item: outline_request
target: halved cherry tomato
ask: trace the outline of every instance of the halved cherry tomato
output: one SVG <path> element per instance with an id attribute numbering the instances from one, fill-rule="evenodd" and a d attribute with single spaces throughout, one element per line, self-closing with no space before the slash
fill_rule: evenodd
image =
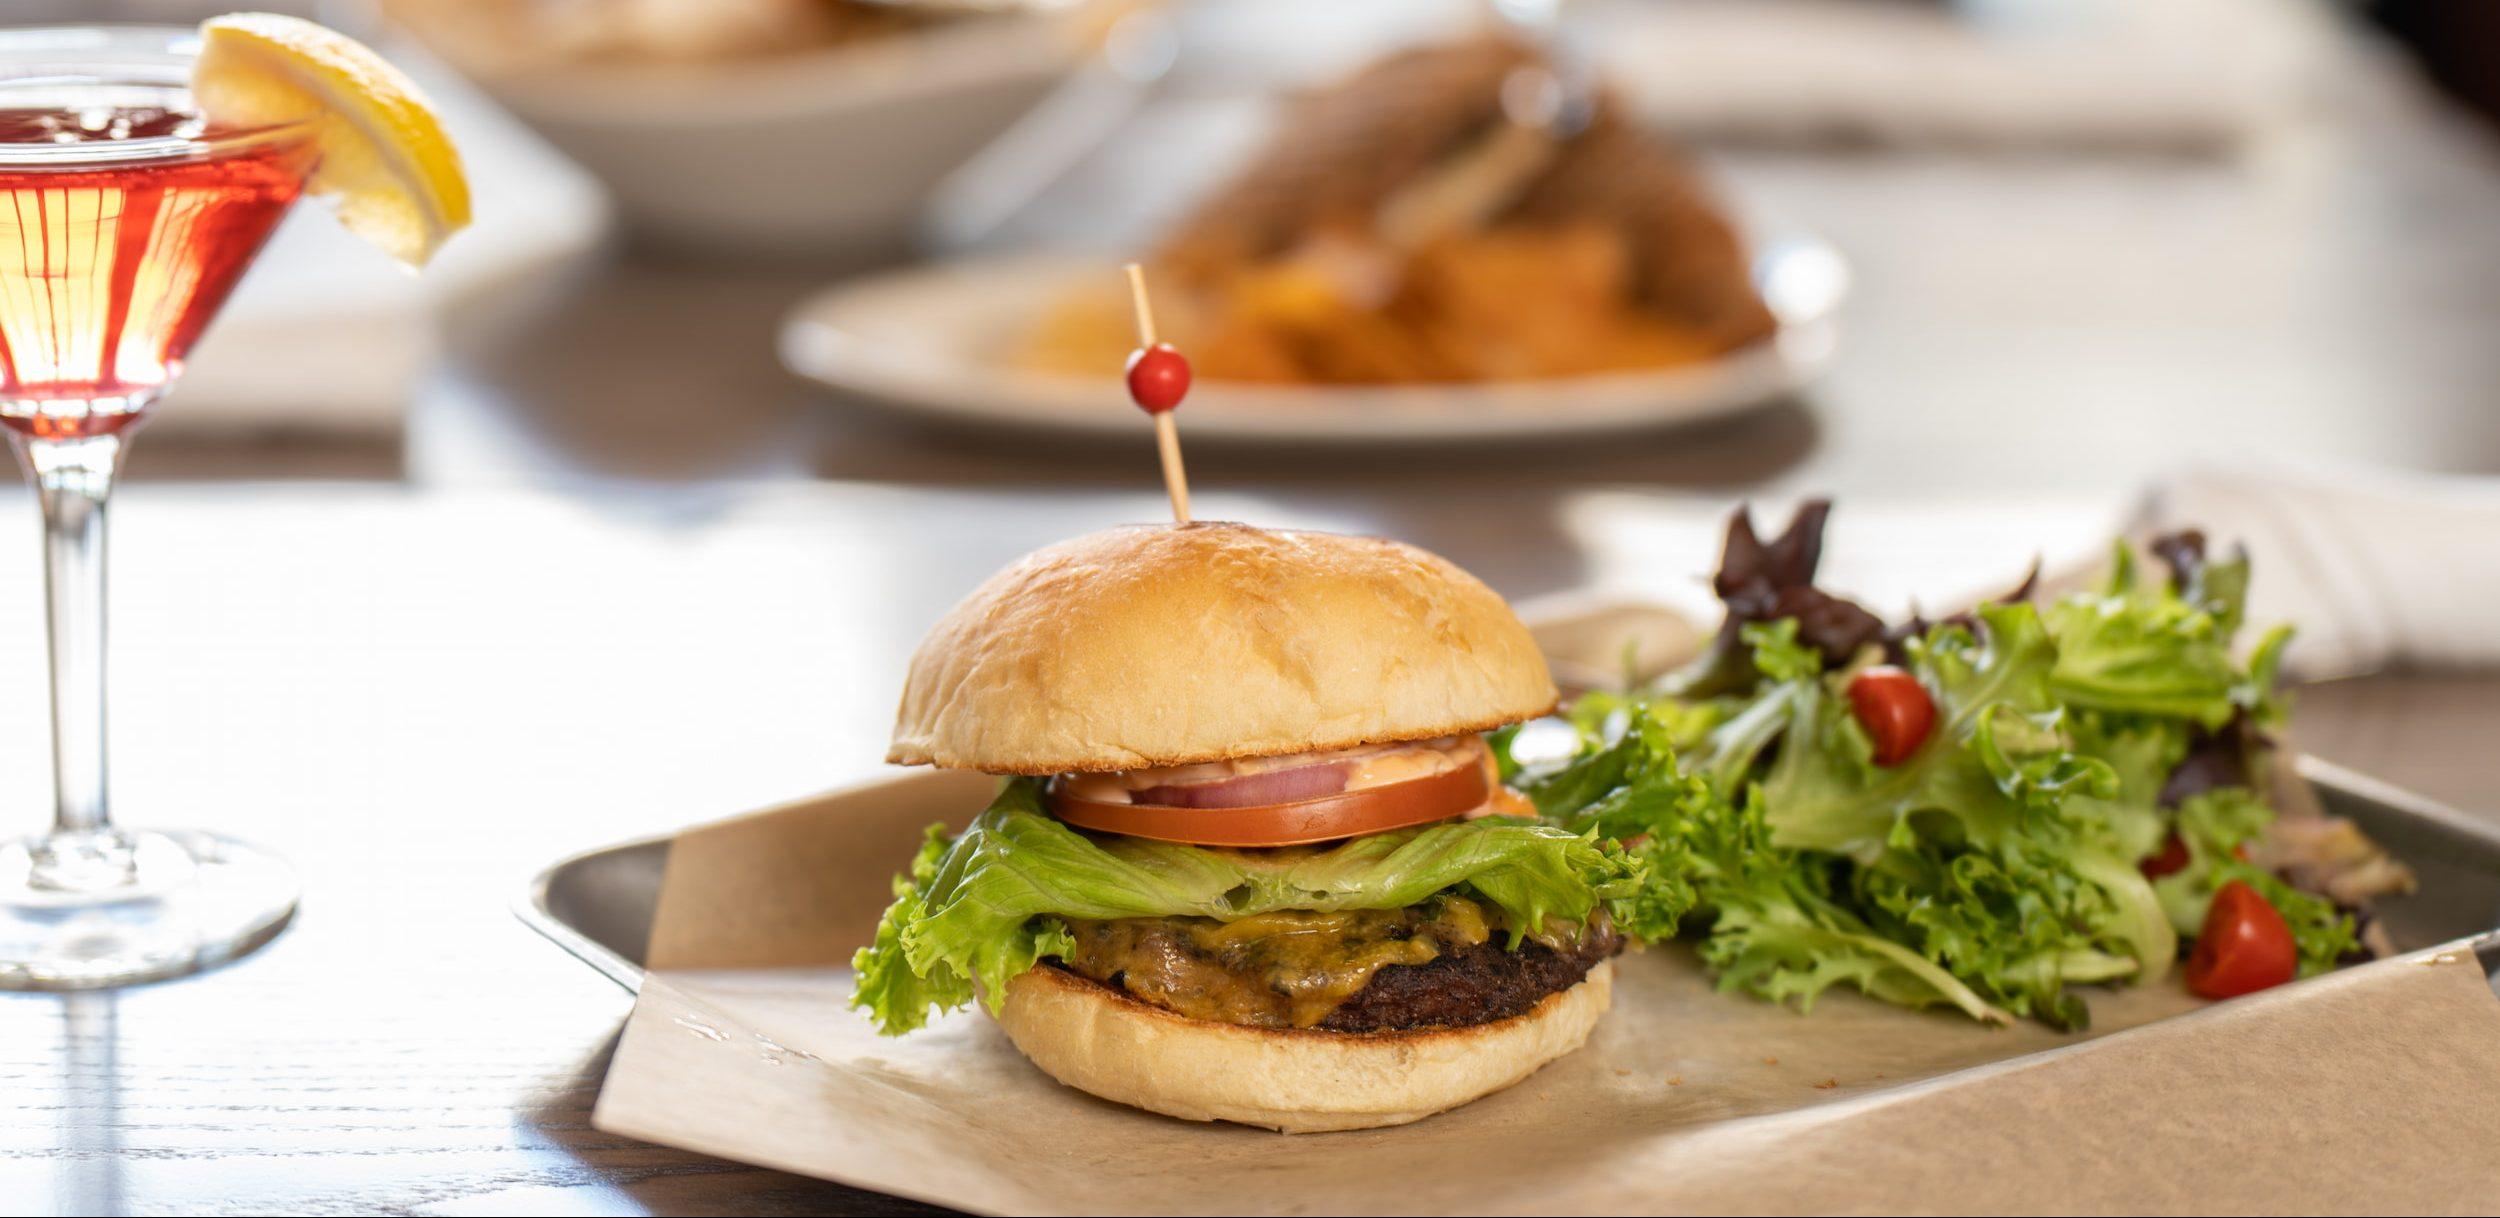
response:
<path id="1" fill-rule="evenodd" d="M 2173 832 L 2159 851 L 2143 859 L 2139 865 L 2140 872 L 2148 878 L 2160 878 L 2184 870 L 2192 860 L 2185 843 L 2179 835 Z"/>
<path id="2" fill-rule="evenodd" d="M 1882 766 L 1898 765 L 1916 751 L 1933 729 L 1937 711 L 1930 696 L 1913 676 L 1899 667 L 1880 665 L 1861 670 L 1851 680 L 1846 690 L 1855 716 L 1873 742 L 1873 761 Z"/>
<path id="3" fill-rule="evenodd" d="M 2292 981 L 2297 969 L 2297 946 L 2285 919 L 2264 897 L 2244 881 L 2233 880 L 2217 889 L 2184 973 L 2191 991 L 2210 999 L 2231 998 Z"/>

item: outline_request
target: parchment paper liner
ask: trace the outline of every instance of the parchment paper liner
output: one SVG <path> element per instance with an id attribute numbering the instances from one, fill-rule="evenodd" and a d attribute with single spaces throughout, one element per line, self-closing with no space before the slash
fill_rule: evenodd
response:
<path id="1" fill-rule="evenodd" d="M 2033 1025 L 1990 1031 L 1953 1014 L 1907 1012 L 1835 992 L 1810 1016 L 1712 990 L 1687 950 L 1670 945 L 1625 960 L 1615 1010 L 1588 1047 L 1508 1092 L 1406 1128 L 1300 1137 L 1155 1118 L 1060 1087 L 1026 1063 L 982 1015 L 961 1014 L 911 1038 L 881 1039 L 846 1008 L 848 953 L 869 934 L 894 870 L 930 819 L 960 821 L 987 800 L 986 778 L 918 774 L 692 830 L 676 839 L 650 948 L 653 972 L 627 1025 L 594 1117 L 604 1130 L 973 1210 L 1057 1213 L 1297 1213 L 1978 1210 L 2358 1211 L 2484 1209 L 2500 1191 L 2500 1162 L 2488 1149 L 2500 1121 L 2500 1010 L 2471 951 L 2455 945 L 2350 970 L 2232 1003 L 2203 1008 L 2172 985 L 2094 995 L 2095 1032 L 2070 1037 Z"/>
<path id="2" fill-rule="evenodd" d="M 1669 944 L 1620 962 L 1615 1009 L 1585 1048 L 1508 1091 L 1409 1127 L 1297 1137 L 1154 1117 L 1061 1087 L 1024 1061 L 983 1015 L 964 1012 L 908 1038 L 882 1039 L 846 1007 L 849 958 L 890 898 L 890 880 L 932 820 L 959 824 L 988 802 L 993 781 L 973 774 L 919 774 L 700 827 L 675 839 L 647 958 L 652 969 L 618 1046 L 593 1122 L 604 1130 L 971 1210 L 1022 1213 L 2120 1212 L 2487 1212 L 2500 1191 L 2500 1007 L 2473 952 L 2460 942 L 2208 1007 L 2173 983 L 2092 994 L 2093 1031 L 2069 1036 L 2032 1024 L 1990 1030 L 1953 1013 L 1903 1011 L 1835 990 L 1808 1015 L 1713 989 L 1688 948 Z M 1580 608 L 1538 615 L 1540 638 L 1561 666 L 1613 675 L 1636 638 L 1638 667 L 1659 668 L 1702 635 L 1657 613 Z"/>

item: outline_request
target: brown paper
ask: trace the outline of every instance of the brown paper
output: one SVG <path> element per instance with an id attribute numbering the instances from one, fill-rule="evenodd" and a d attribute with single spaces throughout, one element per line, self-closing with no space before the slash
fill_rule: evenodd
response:
<path id="1" fill-rule="evenodd" d="M 983 1015 L 962 1012 L 907 1038 L 882 1038 L 847 1007 L 849 954 L 868 937 L 926 823 L 960 824 L 988 801 L 992 780 L 957 774 L 919 774 L 688 831 L 674 842 L 648 954 L 653 968 L 619 1046 L 594 1118 L 601 1129 L 972 1210 L 1047 1213 L 2045 1211 L 2483 1211 L 2500 1195 L 2500 1160 L 2485 1145 L 2500 1122 L 2500 1007 L 2471 951 L 2454 944 L 2207 1008 L 2174 983 L 2092 993 L 2093 1032 L 2067 1036 L 2034 1024 L 1988 1029 L 1955 1013 L 1907 1011 L 1836 991 L 1808 1015 L 1713 989 L 1688 947 L 1668 944 L 1621 961 L 1614 1009 L 1586 1047 L 1507 1091 L 1408 1127 L 1299 1137 L 1159 1118 L 1063 1088 L 1026 1062 Z M 1537 626 L 1558 668 L 1610 678 L 1627 662 L 1651 672 L 1689 655 L 1702 632 L 1650 606 L 1580 603 Z"/>
<path id="2" fill-rule="evenodd" d="M 967 817 L 987 799 L 986 779 L 916 775 L 690 831 L 676 839 L 651 946 L 655 965 L 618 1048 L 594 1121 L 609 1131 L 973 1210 L 1020 1212 L 1525 1212 L 1925 1210 L 2240 1211 L 2483 1210 L 2500 1191 L 2500 1162 L 2485 1145 L 2500 1122 L 2500 1010 L 2471 952 L 2456 946 L 2389 960 L 2206 1009 L 2170 984 L 2095 995 L 2093 1034 L 2070 1037 L 2033 1024 L 1990 1030 L 1954 1014 L 1906 1011 L 1836 992 L 1808 1016 L 1712 988 L 1688 949 L 1673 944 L 1624 959 L 1614 1010 L 1587 1047 L 1508 1091 L 1406 1128 L 1304 1136 L 1180 1122 L 1112 1105 L 1059 1086 L 1023 1060 L 984 1016 L 963 1012 L 907 1038 L 880 1038 L 845 1003 L 848 953 L 867 937 L 892 877 L 928 819 Z"/>
<path id="3" fill-rule="evenodd" d="M 912 858 L 928 825 L 941 821 L 958 828 L 985 807 L 997 790 L 998 779 L 957 771 L 937 771 L 871 788 L 842 803 L 841 815 L 811 815 L 831 800 L 811 800 L 736 817 L 681 834 L 673 846 L 645 957 L 649 969 L 766 967 L 844 963 L 868 940 L 893 896 L 890 881 Z"/>

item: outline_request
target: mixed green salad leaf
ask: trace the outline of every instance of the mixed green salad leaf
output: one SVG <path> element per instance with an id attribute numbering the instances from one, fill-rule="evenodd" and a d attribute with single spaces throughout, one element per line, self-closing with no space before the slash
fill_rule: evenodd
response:
<path id="1" fill-rule="evenodd" d="M 1725 986 L 1804 1005 L 1836 983 L 1903 1005 L 1949 1004 L 1981 1020 L 2031 1017 L 2071 1029 L 2089 1018 L 2073 985 L 2164 977 L 2220 884 L 2241 879 L 2264 894 L 2292 927 L 2304 973 L 2326 968 L 2357 949 L 2349 915 L 2244 861 L 2244 848 L 2274 817 L 2260 793 L 2265 729 L 2281 718 L 2273 680 L 2288 631 L 2268 632 L 2243 661 L 2232 652 L 2248 586 L 2245 556 L 2210 563 L 2194 538 L 2163 544 L 2174 579 L 2148 579 L 2122 544 L 2105 587 L 2036 607 L 2021 598 L 1879 635 L 1811 582 L 1818 510 L 1767 546 L 1740 515 L 1727 558 L 1764 569 L 1720 575 L 1732 622 L 1709 656 L 1638 693 L 1583 696 L 1557 749 L 1548 723 L 1502 737 L 1506 770 L 1555 825 L 1622 838 L 1647 867 L 1641 936 L 1684 926 Z M 1934 726 L 1914 753 L 1886 767 L 1846 695 L 1856 673 L 1886 660 L 1907 669 L 1934 702 Z M 2156 880 L 2140 865 L 2175 840 L 2185 860 Z"/>
<path id="2" fill-rule="evenodd" d="M 853 1001 L 891 1035 L 923 1026 L 932 1011 L 966 1006 L 977 994 L 995 1008 L 1013 977 L 1072 948 L 1063 919 L 1193 916 L 1231 919 L 1280 910 L 1338 911 L 1403 908 L 1455 889 L 1499 910 L 1512 943 L 1549 920 L 1582 923 L 1602 905 L 1635 920 L 1655 895 L 1640 859 L 1601 835 L 1515 817 L 1454 821 L 1354 838 L 1325 848 L 1221 849 L 1079 833 L 1043 812 L 1041 782 L 1017 778 L 958 836 L 933 826 L 869 945 L 853 961 L 859 977 Z"/>

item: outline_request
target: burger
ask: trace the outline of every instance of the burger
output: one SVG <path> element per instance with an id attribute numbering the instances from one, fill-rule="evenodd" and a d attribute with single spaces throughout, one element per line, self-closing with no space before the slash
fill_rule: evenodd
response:
<path id="1" fill-rule="evenodd" d="M 959 832 L 933 826 L 857 967 L 855 1004 L 892 1035 L 977 1001 L 1040 1070 L 1092 1095 L 1180 1118 L 1314 1132 L 1408 1123 L 1507 1087 L 1580 1046 L 1609 1007 L 1613 958 L 1625 942 L 1609 909 L 1638 892 L 1642 864 L 1613 842 L 1553 826 L 1506 786 L 1484 733 L 1549 713 L 1558 695 L 1538 647 L 1502 598 L 1455 565 L 1414 547 L 1381 539 L 1202 523 L 1110 529 L 1038 551 L 991 578 L 938 623 L 913 657 L 888 760 L 1001 775 L 1000 794 Z"/>

